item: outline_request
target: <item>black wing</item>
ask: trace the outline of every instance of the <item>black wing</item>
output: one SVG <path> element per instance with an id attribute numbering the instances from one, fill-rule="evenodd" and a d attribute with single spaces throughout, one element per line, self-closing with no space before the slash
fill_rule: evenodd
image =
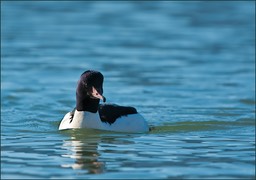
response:
<path id="1" fill-rule="evenodd" d="M 102 122 L 108 123 L 111 124 L 115 122 L 117 118 L 121 117 L 122 116 L 126 116 L 130 114 L 136 114 L 137 112 L 137 110 L 133 107 L 125 106 L 121 106 L 114 104 L 100 104 L 99 107 L 99 114 Z"/>
<path id="2" fill-rule="evenodd" d="M 70 113 L 70 122 L 69 122 L 70 124 L 73 120 L 74 115 L 76 108 L 74 108 Z"/>

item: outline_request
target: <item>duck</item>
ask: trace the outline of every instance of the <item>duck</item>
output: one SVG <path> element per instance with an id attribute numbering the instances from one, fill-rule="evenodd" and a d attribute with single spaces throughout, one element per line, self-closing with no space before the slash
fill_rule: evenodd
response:
<path id="1" fill-rule="evenodd" d="M 72 111 L 67 113 L 61 121 L 59 125 L 59 130 L 63 130 L 85 128 L 102 130 L 118 132 L 137 133 L 144 133 L 149 131 L 149 127 L 147 122 L 143 116 L 139 113 L 136 108 L 129 106 L 123 106 L 115 104 L 110 103 L 106 103 L 106 99 L 103 95 L 103 85 L 104 77 L 101 72 L 94 70 L 87 70 L 82 73 L 78 81 L 76 91 L 76 107 Z M 100 103 L 101 100 L 104 103 Z"/>

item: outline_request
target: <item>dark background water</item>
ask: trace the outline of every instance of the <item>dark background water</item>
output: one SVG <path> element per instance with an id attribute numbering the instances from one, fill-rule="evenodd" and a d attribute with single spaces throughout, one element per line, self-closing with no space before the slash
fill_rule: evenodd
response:
<path id="1" fill-rule="evenodd" d="M 255 178 L 255 2 L 250 1 L 216 2 L 177 2 L 171 1 L 153 2 L 99 2 L 66 1 L 58 2 L 50 1 L 28 2 L 1 1 L 1 178 L 147 178 Z M 58 125 L 64 114 L 71 110 L 75 104 L 75 93 L 76 83 L 81 73 L 89 68 L 101 71 L 105 75 L 104 94 L 109 102 L 134 106 L 155 129 L 147 134 L 127 134 L 88 130 L 65 132 L 58 132 Z"/>

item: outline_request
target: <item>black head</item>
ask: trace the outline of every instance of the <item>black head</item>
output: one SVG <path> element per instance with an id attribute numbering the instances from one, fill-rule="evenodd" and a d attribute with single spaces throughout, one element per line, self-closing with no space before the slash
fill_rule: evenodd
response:
<path id="1" fill-rule="evenodd" d="M 102 74 L 100 72 L 92 70 L 87 70 L 81 75 L 79 80 L 78 83 L 76 94 L 77 100 L 77 110 L 84 111 L 90 111 L 92 112 L 97 111 L 98 106 L 100 99 L 104 101 L 105 103 L 106 99 L 103 95 L 103 82 L 104 78 Z"/>

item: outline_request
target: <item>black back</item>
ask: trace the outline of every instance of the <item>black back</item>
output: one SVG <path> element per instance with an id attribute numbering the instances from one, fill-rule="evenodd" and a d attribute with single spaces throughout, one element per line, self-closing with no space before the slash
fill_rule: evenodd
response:
<path id="1" fill-rule="evenodd" d="M 126 116 L 130 114 L 136 114 L 137 112 L 137 110 L 135 108 L 127 106 L 121 106 L 114 104 L 100 104 L 98 109 L 101 120 L 103 122 L 111 124 L 115 122 L 117 118 L 121 117 L 122 116 Z"/>

